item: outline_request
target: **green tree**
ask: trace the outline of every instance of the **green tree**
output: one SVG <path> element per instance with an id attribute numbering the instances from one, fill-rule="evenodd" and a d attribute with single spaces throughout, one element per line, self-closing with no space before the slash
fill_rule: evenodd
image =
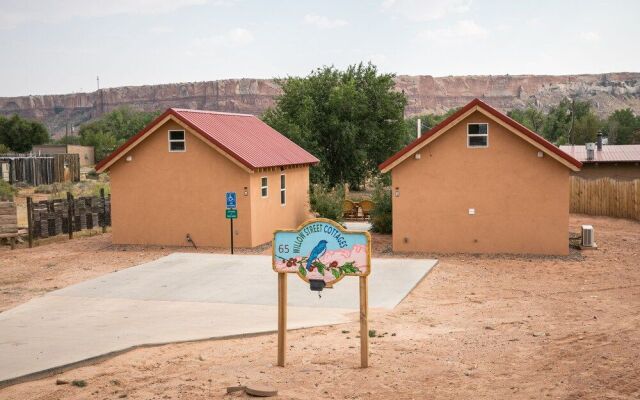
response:
<path id="1" fill-rule="evenodd" d="M 79 131 L 80 141 L 81 145 L 94 146 L 96 161 L 100 161 L 131 137 L 141 130 L 161 113 L 159 112 L 148 112 L 136 111 L 127 107 L 120 107 L 104 115 L 98 119 L 81 126 Z"/>
<path id="2" fill-rule="evenodd" d="M 403 143 L 405 145 L 416 139 L 417 135 L 417 118 L 421 119 L 421 130 L 423 134 L 431 129 L 459 110 L 461 108 L 453 108 L 442 114 L 432 114 L 434 113 L 418 115 L 405 119 L 404 123 L 405 135 Z"/>
<path id="3" fill-rule="evenodd" d="M 319 68 L 306 77 L 292 77 L 276 80 L 284 92 L 277 99 L 276 107 L 266 111 L 262 120 L 320 159 L 320 165 L 311 171 L 311 182 L 327 184 L 332 187 L 347 182 L 353 187 L 359 186 L 367 176 L 379 174 L 377 166 L 405 144 L 403 115 L 406 99 L 404 95 L 394 90 L 393 74 L 379 74 L 375 65 L 359 63 L 341 71 L 333 67 Z"/>
<path id="4" fill-rule="evenodd" d="M 0 143 L 16 152 L 22 153 L 30 151 L 34 145 L 46 143 L 49 139 L 49 135 L 44 125 L 36 121 L 31 121 L 14 114 L 14 115 L 8 118 L 0 116 Z"/>
<path id="5" fill-rule="evenodd" d="M 547 139 L 555 143 L 560 144 L 570 143 L 577 144 L 582 144 L 595 141 L 597 132 L 601 127 L 601 121 L 592 110 L 589 102 L 571 100 L 567 99 L 563 99 L 557 106 L 551 107 L 547 115 L 543 128 L 543 136 Z"/>
<path id="6" fill-rule="evenodd" d="M 617 110 L 609 116 L 604 124 L 603 130 L 607 135 L 611 144 L 623 144 L 640 143 L 640 116 L 635 116 L 631 109 L 630 108 Z"/>
<path id="7" fill-rule="evenodd" d="M 529 104 L 526 108 L 522 109 L 514 109 L 506 113 L 511 118 L 515 120 L 531 130 L 537 133 L 542 134 L 545 123 L 545 114 L 541 111 L 537 109 L 533 106 Z"/>

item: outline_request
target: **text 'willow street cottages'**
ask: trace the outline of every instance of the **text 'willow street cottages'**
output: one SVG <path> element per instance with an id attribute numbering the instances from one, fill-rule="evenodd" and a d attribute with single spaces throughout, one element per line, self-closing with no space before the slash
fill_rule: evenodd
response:
<path id="1" fill-rule="evenodd" d="M 464 107 L 380 165 L 382 172 L 392 172 L 393 250 L 401 252 L 419 251 L 430 252 L 568 254 L 569 246 L 568 239 L 570 172 L 581 169 L 581 163 L 538 135 L 476 98 Z"/>
<path id="2" fill-rule="evenodd" d="M 229 223 L 225 216 L 225 192 L 237 192 L 237 216 L 234 225 L 234 244 L 241 247 L 253 247 L 271 240 L 274 229 L 295 228 L 308 217 L 309 167 L 319 160 L 252 115 L 237 114 L 181 109 L 169 109 L 96 166 L 98 172 L 109 170 L 111 183 L 113 242 L 120 244 L 190 245 L 186 238 L 188 234 L 197 245 L 222 247 L 230 245 Z"/>

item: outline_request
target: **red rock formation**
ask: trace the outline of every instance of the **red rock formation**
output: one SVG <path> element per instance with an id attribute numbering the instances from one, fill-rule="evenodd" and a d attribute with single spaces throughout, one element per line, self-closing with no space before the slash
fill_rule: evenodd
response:
<path id="1" fill-rule="evenodd" d="M 612 73 L 600 75 L 574 75 L 560 76 L 520 75 L 435 77 L 429 76 L 397 76 L 396 89 L 404 91 L 408 99 L 406 114 L 413 115 L 423 113 L 442 113 L 453 107 L 459 107 L 477 97 L 504 111 L 530 103 L 544 110 L 557 103 L 567 96 L 574 96 L 580 100 L 589 100 L 600 115 L 606 115 L 616 109 L 628 107 L 640 113 L 640 73 Z M 123 105 L 146 111 L 161 110 L 171 107 L 192 108 L 258 114 L 275 104 L 275 97 L 281 92 L 273 80 L 240 79 L 213 81 L 111 88 L 89 93 L 79 93 L 60 95 L 41 95 L 0 98 L 0 114 L 7 115 L 17 113 L 22 116 L 42 121 L 55 136 L 65 132 L 65 128 L 79 125 Z"/>

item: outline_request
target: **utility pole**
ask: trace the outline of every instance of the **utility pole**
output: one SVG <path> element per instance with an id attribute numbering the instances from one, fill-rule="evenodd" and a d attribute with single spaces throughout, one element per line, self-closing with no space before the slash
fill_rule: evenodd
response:
<path id="1" fill-rule="evenodd" d="M 96 77 L 97 83 L 97 90 L 99 91 L 100 89 L 99 76 Z"/>

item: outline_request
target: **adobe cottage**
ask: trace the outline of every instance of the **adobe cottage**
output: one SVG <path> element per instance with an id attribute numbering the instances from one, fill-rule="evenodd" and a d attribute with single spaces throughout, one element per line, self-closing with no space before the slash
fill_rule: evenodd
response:
<path id="1" fill-rule="evenodd" d="M 212 246 L 225 247 L 230 245 L 230 223 L 225 217 L 225 192 L 236 192 L 238 217 L 234 222 L 234 245 L 240 247 L 253 247 L 269 241 L 275 229 L 296 227 L 307 218 L 308 208 L 309 166 L 319 162 L 316 158 L 252 115 L 213 112 L 172 108 L 165 112 L 96 166 L 98 172 L 109 171 L 111 182 L 113 242 L 120 244 L 190 245 L 186 239 L 187 233 L 198 246 Z"/>
<path id="2" fill-rule="evenodd" d="M 580 170 L 581 163 L 541 137 L 483 102 L 475 99 L 464 107 L 380 165 L 382 172 L 391 172 L 393 196 L 393 250 L 400 252 L 422 251 L 429 252 L 568 254 L 568 236 L 570 172 Z"/>

